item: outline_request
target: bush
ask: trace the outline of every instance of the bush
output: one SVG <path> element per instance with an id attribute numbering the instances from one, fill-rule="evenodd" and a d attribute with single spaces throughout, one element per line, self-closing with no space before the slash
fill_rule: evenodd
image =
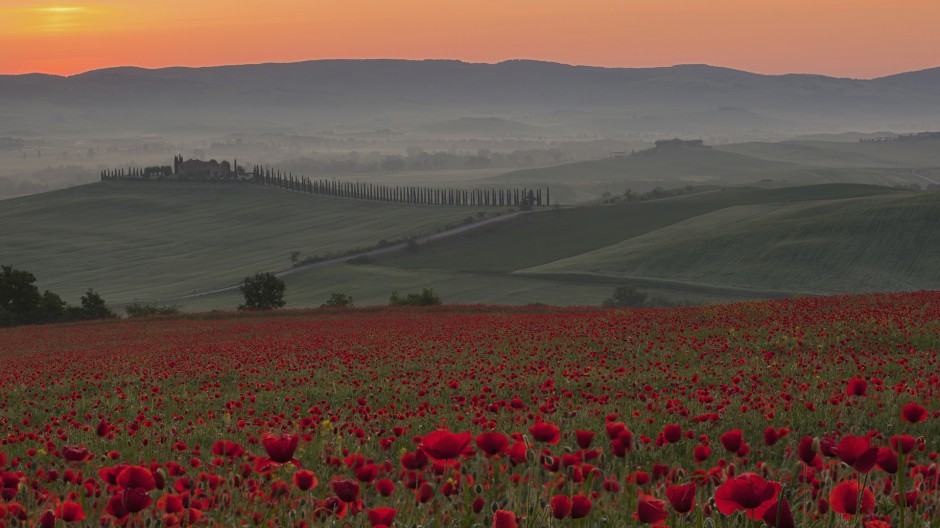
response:
<path id="1" fill-rule="evenodd" d="M 634 287 L 628 286 L 622 286 L 615 289 L 613 295 L 603 301 L 603 306 L 614 307 L 618 307 L 639 308 L 645 306 L 647 302 L 647 295 L 638 291 Z"/>
<path id="2" fill-rule="evenodd" d="M 143 305 L 135 302 L 130 304 L 125 307 L 125 311 L 129 317 L 141 317 L 180 314 L 179 310 L 175 305 L 158 307 L 157 306 Z"/>
<path id="3" fill-rule="evenodd" d="M 352 296 L 342 293 L 333 292 L 330 297 L 325 303 L 321 305 L 321 308 L 342 308 L 353 307 L 353 301 Z"/>
<path id="4" fill-rule="evenodd" d="M 89 288 L 81 298 L 82 311 L 87 319 L 113 318 L 118 316 L 114 312 L 107 307 L 103 298 L 94 290 Z"/>
<path id="5" fill-rule="evenodd" d="M 270 310 L 282 307 L 287 303 L 283 299 L 286 288 L 285 283 L 273 274 L 269 272 L 265 273 L 258 273 L 253 276 L 245 278 L 243 285 L 239 288 L 245 299 L 245 303 L 237 308 L 240 310 Z"/>
<path id="6" fill-rule="evenodd" d="M 430 306 L 442 304 L 441 297 L 432 289 L 428 288 L 424 288 L 420 294 L 416 293 L 410 293 L 403 297 L 396 291 L 391 294 L 389 304 L 392 306 Z"/>

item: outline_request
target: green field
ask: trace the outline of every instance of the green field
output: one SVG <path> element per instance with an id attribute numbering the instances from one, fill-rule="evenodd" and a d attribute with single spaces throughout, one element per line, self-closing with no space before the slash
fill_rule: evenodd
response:
<path id="1" fill-rule="evenodd" d="M 301 251 L 301 258 L 339 253 L 358 248 L 375 246 L 381 240 L 392 240 L 432 233 L 448 225 L 460 225 L 475 209 L 415 206 L 326 198 L 251 185 L 153 182 L 108 182 L 77 187 L 0 202 L 0 263 L 31 271 L 37 276 L 39 288 L 52 290 L 74 303 L 87 288 L 94 288 L 112 304 L 166 298 L 229 286 L 256 272 L 289 269 L 291 251 Z"/>
<path id="2" fill-rule="evenodd" d="M 940 140 L 919 140 L 872 143 L 845 143 L 812 141 L 769 143 L 746 143 L 716 146 L 709 148 L 689 148 L 655 153 L 647 156 L 634 156 L 582 162 L 552 167 L 515 171 L 494 177 L 493 181 L 532 185 L 552 185 L 554 199 L 566 203 L 598 197 L 603 193 L 621 194 L 627 189 L 644 192 L 657 186 L 672 188 L 688 185 L 746 186 L 775 187 L 812 185 L 830 183 L 855 183 L 887 186 L 916 184 L 922 187 L 940 183 L 933 170 L 940 166 Z"/>

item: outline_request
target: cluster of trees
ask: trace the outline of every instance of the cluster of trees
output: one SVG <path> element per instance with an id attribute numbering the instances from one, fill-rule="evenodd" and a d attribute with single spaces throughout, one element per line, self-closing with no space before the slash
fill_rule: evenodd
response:
<path id="1" fill-rule="evenodd" d="M 281 173 L 279 169 L 255 166 L 252 172 L 256 183 L 319 195 L 364 200 L 426 205 L 471 206 L 511 206 L 527 209 L 544 204 L 541 189 L 518 188 L 514 189 L 501 188 L 481 189 L 441 189 L 413 186 L 393 186 L 368 183 L 339 181 L 331 179 L 312 180 L 303 176 L 290 173 Z M 550 191 L 546 188 L 545 205 L 550 204 Z"/>
<path id="2" fill-rule="evenodd" d="M 603 306 L 609 307 L 628 308 L 669 307 L 682 305 L 659 296 L 650 297 L 645 293 L 640 292 L 636 288 L 629 286 L 620 286 L 615 289 L 611 296 L 606 299 L 602 302 Z"/>
<path id="3" fill-rule="evenodd" d="M 245 278 L 240 290 L 244 297 L 245 303 L 237 308 L 240 310 L 272 310 L 285 306 L 284 294 L 286 290 L 285 282 L 272 273 L 259 273 Z M 443 304 L 441 298 L 433 289 L 425 288 L 419 293 L 409 293 L 403 296 L 396 291 L 392 293 L 389 302 L 390 306 L 431 306 Z M 320 308 L 348 308 L 354 306 L 353 299 L 349 294 L 338 292 L 334 292 Z"/>
<path id="4" fill-rule="evenodd" d="M 403 296 L 396 291 L 391 294 L 389 302 L 389 306 L 433 306 L 443 304 L 440 297 L 432 288 L 424 288 L 421 293 L 409 293 Z"/>
<path id="5" fill-rule="evenodd" d="M 98 293 L 90 289 L 82 296 L 80 306 L 72 306 L 63 301 L 59 295 L 47 290 L 41 294 L 35 283 L 37 278 L 30 272 L 3 265 L 0 269 L 0 327 L 107 318 L 116 317 L 116 314 L 107 307 L 105 302 Z"/>

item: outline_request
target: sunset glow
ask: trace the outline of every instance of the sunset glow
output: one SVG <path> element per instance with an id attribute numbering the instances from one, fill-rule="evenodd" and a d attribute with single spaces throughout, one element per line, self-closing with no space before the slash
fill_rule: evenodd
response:
<path id="1" fill-rule="evenodd" d="M 643 67 L 690 63 L 705 63 L 764 73 L 804 72 L 864 78 L 938 66 L 936 50 L 940 48 L 940 3 L 930 0 L 842 0 L 773 2 L 677 0 L 667 3 L 626 0 L 534 0 L 455 2 L 364 0 L 283 0 L 267 3 L 213 0 L 94 0 L 88 3 L 54 3 L 13 0 L 0 8 L 0 73 L 37 72 L 71 74 L 104 67 L 130 65 L 147 67 L 188 66 L 294 61 L 327 58 L 449 58 L 482 63 L 522 58 L 601 66 Z"/>

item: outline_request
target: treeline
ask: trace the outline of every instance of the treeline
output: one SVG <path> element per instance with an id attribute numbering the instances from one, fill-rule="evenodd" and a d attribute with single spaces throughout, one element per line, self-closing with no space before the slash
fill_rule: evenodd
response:
<path id="1" fill-rule="evenodd" d="M 267 167 L 255 166 L 251 172 L 255 181 L 260 184 L 318 195 L 364 200 L 423 205 L 464 206 L 510 206 L 525 209 L 550 204 L 550 191 L 546 187 L 544 199 L 541 189 L 516 188 L 466 189 L 446 189 L 411 186 L 393 186 L 368 183 L 341 181 L 329 179 L 313 179 Z"/>
<path id="2" fill-rule="evenodd" d="M 171 176 L 174 174 L 172 166 L 161 166 L 137 167 L 102 170 L 100 174 L 101 181 L 109 181 L 129 179 L 145 179 L 155 177 Z"/>
<path id="3" fill-rule="evenodd" d="M 106 305 L 100 295 L 90 289 L 81 297 L 81 306 L 70 306 L 56 294 L 47 290 L 42 294 L 35 284 L 36 278 L 32 273 L 0 265 L 0 327 L 107 318 L 117 317 Z"/>

